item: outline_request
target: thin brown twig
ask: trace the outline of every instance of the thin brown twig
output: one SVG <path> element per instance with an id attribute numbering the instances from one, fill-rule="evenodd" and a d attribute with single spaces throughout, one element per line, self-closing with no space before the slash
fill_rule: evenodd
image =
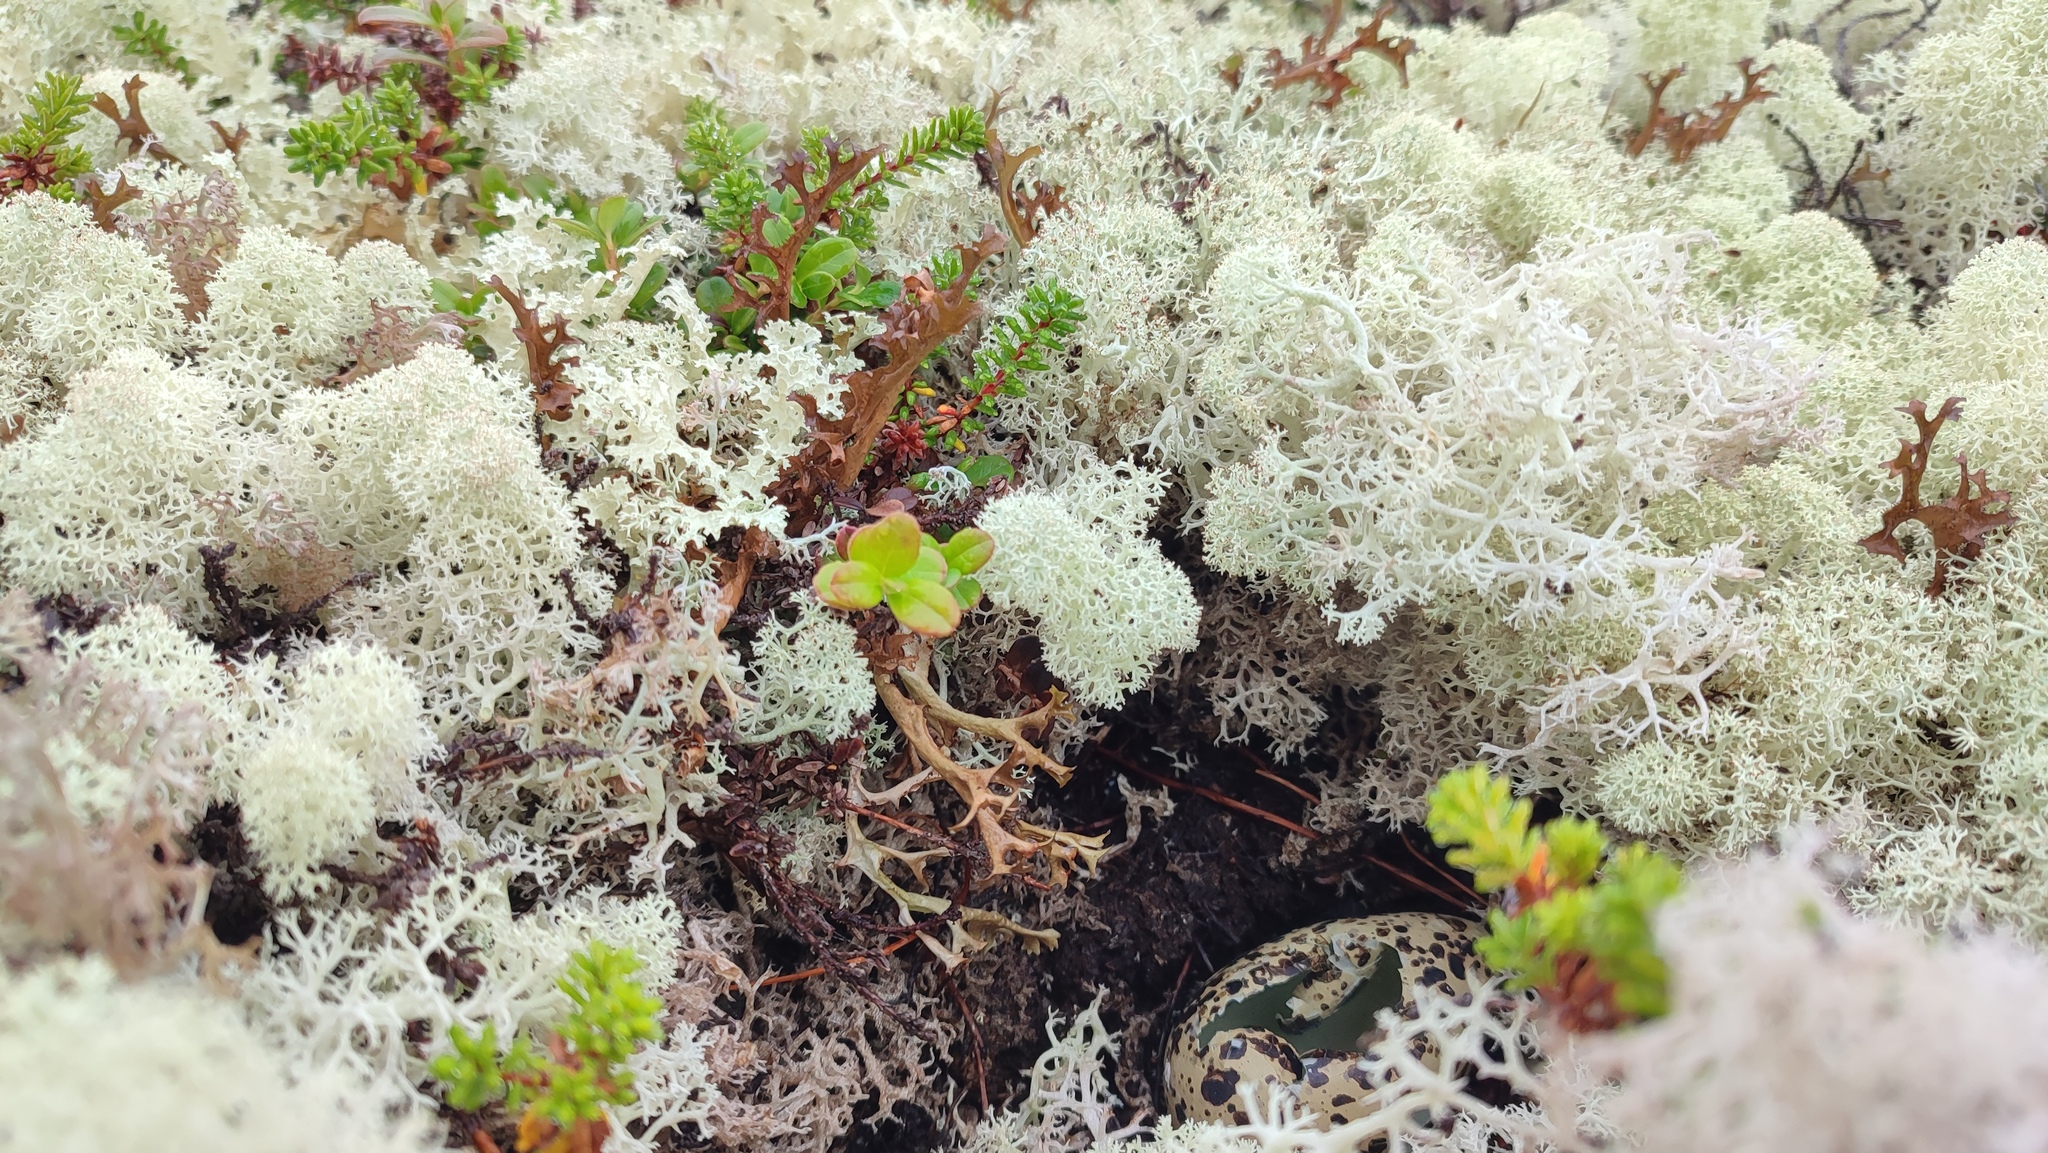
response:
<path id="1" fill-rule="evenodd" d="M 970 1007 L 948 971 L 940 968 L 940 977 L 959 1006 L 968 1030 L 972 1055 L 975 1061 L 980 1104 L 983 1118 L 989 1116 L 989 1105 L 986 1058 L 981 1034 Z"/>
<path id="2" fill-rule="evenodd" d="M 1097 745 L 1097 752 L 1121 767 L 1169 788 L 1185 790 L 1237 811 L 1268 821 L 1310 840 L 1320 839 L 1321 834 L 1298 823 L 1238 800 L 1211 788 L 1166 777 L 1143 768 L 1116 750 Z"/>
<path id="3" fill-rule="evenodd" d="M 1312 806 L 1320 803 L 1320 798 L 1274 772 L 1262 768 L 1255 770 L 1256 774 L 1278 784 L 1301 797 Z"/>
<path id="4" fill-rule="evenodd" d="M 825 967 L 821 966 L 767 978 L 759 982 L 757 987 L 762 987 L 799 981 L 826 974 L 829 970 Z M 915 934 L 902 937 L 883 948 L 880 952 L 886 956 L 894 953 L 919 939 Z M 848 962 L 849 965 L 866 962 L 866 957 L 856 957 Z"/>
<path id="5" fill-rule="evenodd" d="M 1239 749 L 1240 755 L 1255 768 L 1257 774 L 1275 782 L 1300 796 L 1312 806 L 1320 804 L 1321 798 L 1283 777 L 1272 763 L 1250 749 Z"/>
<path id="6" fill-rule="evenodd" d="M 1367 862 L 1375 864 L 1415 887 L 1438 897 L 1457 907 L 1465 907 L 1471 903 L 1463 899 L 1446 893 L 1442 890 L 1385 861 L 1370 856 L 1365 858 Z"/>
<path id="7" fill-rule="evenodd" d="M 1431 870 L 1451 883 L 1459 890 L 1467 894 L 1470 900 L 1476 901 L 1480 899 L 1476 891 L 1466 882 L 1418 850 L 1403 834 L 1399 839 L 1404 848 L 1413 856 Z"/>
<path id="8" fill-rule="evenodd" d="M 1195 953 L 1191 950 L 1185 958 L 1170 994 L 1167 1004 L 1169 1014 L 1177 1007 L 1178 999 L 1191 968 Z"/>

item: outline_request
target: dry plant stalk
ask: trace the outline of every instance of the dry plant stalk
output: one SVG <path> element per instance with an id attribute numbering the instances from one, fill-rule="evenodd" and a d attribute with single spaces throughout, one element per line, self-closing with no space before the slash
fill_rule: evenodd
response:
<path id="1" fill-rule="evenodd" d="M 951 827 L 957 830 L 973 825 L 988 851 L 990 875 L 1012 874 L 1037 854 L 1047 856 L 1054 884 L 1063 884 L 1074 865 L 1091 871 L 1102 850 L 1102 837 L 1087 837 L 1019 822 L 1016 812 L 1036 768 L 1063 785 L 1073 771 L 1045 754 L 1036 743 L 1065 710 L 1064 696 L 1056 691 L 1046 704 L 1018 718 L 991 718 L 965 712 L 946 703 L 925 677 L 931 654 L 924 649 L 911 664 L 874 674 L 876 693 L 910 743 L 913 757 L 951 786 L 967 806 L 967 813 Z M 952 757 L 933 733 L 934 724 L 1009 743 L 1013 752 L 998 766 L 982 769 L 967 768 Z"/>

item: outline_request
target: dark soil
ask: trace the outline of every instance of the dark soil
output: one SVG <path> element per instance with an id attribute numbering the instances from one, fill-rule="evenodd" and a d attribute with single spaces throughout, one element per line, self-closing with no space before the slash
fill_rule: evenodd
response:
<path id="1" fill-rule="evenodd" d="M 241 827 L 238 805 L 215 803 L 189 833 L 195 855 L 215 868 L 205 910 L 205 919 L 219 941 L 226 946 L 238 946 L 264 933 L 273 913 L 256 864 Z"/>
<path id="2" fill-rule="evenodd" d="M 1115 1079 L 1120 1093 L 1156 1118 L 1164 1112 L 1161 1085 L 1162 1051 L 1177 1014 L 1209 976 L 1251 948 L 1295 928 L 1333 918 L 1385 912 L 1470 912 L 1427 886 L 1455 895 L 1452 876 L 1422 830 L 1373 828 L 1316 839 L 1291 862 L 1283 852 L 1287 829 L 1184 789 L 1173 789 L 1175 811 L 1162 822 L 1148 816 L 1136 847 L 1104 865 L 1100 877 L 1080 882 L 1081 908 L 1060 930 L 1060 947 L 1034 955 L 1008 947 L 961 976 L 987 1055 L 988 1097 L 997 1109 L 1025 1091 L 1030 1066 L 1045 1047 L 1048 1011 L 1070 1018 L 1101 992 L 1104 1023 L 1124 1036 Z M 1316 792 L 1296 769 L 1276 769 L 1235 747 L 1209 747 L 1191 772 L 1179 777 L 1136 729 L 1122 729 L 1079 758 L 1071 784 L 1039 794 L 1057 810 L 1060 828 L 1121 837 L 1125 805 L 1115 779 L 1123 774 L 1134 787 L 1156 792 L 1158 783 L 1119 763 L 1209 789 L 1289 821 L 1304 823 L 1308 802 L 1257 772 L 1263 767 Z M 850 1153 L 903 1153 L 944 1148 L 948 1135 L 916 1109 L 917 1114 L 857 1128 L 840 1147 Z M 964 1085 L 977 1083 L 972 1053 L 954 1053 L 953 1075 Z M 1339 884 L 1347 872 L 1359 883 Z"/>

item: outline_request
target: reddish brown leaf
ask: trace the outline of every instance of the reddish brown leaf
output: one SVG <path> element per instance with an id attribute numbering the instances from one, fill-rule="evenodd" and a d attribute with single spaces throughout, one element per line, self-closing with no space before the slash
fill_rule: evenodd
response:
<path id="1" fill-rule="evenodd" d="M 1066 207 L 1064 186 L 1037 181 L 1028 194 L 1017 175 L 1023 164 L 1039 155 L 1043 149 L 1035 144 L 1016 154 L 1007 153 L 996 132 L 994 122 L 1001 110 L 999 101 L 988 111 L 984 149 L 974 157 L 985 181 L 996 192 L 1009 231 L 1020 251 L 1034 240 L 1045 217 Z"/>
<path id="2" fill-rule="evenodd" d="M 1639 76 L 1650 93 L 1651 103 L 1644 125 L 1628 142 L 1627 151 L 1630 156 L 1639 156 L 1652 140 L 1663 137 L 1673 162 L 1684 162 L 1704 143 L 1720 142 L 1726 137 L 1744 108 L 1777 95 L 1762 86 L 1761 80 L 1775 69 L 1775 64 L 1752 71 L 1754 60 L 1746 58 L 1737 63 L 1743 78 L 1742 91 L 1717 99 L 1710 109 L 1677 114 L 1666 112 L 1662 107 L 1663 97 L 1670 84 L 1685 72 L 1683 67 L 1674 68 L 1653 79 L 1647 72 Z"/>
<path id="3" fill-rule="evenodd" d="M 1918 522 L 1930 532 L 1935 549 L 1935 569 L 1927 591 L 1930 597 L 1940 597 L 1946 589 L 1951 562 L 1974 559 L 1981 553 L 1985 537 L 1992 531 L 2010 526 L 2016 520 L 2006 507 L 2010 494 L 2003 490 L 1988 490 L 1984 471 L 1970 472 L 1965 455 L 1956 456 L 1960 474 L 1957 492 L 1940 502 L 1922 503 L 1921 486 L 1931 458 L 1932 443 L 1947 419 L 1960 416 L 1962 399 L 1950 396 L 1933 417 L 1927 417 L 1925 402 L 1915 399 L 1899 410 L 1912 416 L 1919 431 L 1917 440 L 1902 440 L 1899 453 L 1887 466 L 1902 482 L 1901 498 L 1883 513 L 1881 529 L 1858 542 L 1870 552 L 1906 561 L 1906 550 L 1896 538 L 1896 532 L 1908 522 Z"/>
<path id="4" fill-rule="evenodd" d="M 544 324 L 540 323 L 536 313 L 527 306 L 520 294 L 494 274 L 487 285 L 504 300 L 514 313 L 516 337 L 524 348 L 537 411 L 553 420 L 566 420 L 573 412 L 575 398 L 581 390 L 566 378 L 565 370 L 580 363 L 578 357 L 560 355 L 562 348 L 580 342 L 568 334 L 567 320 L 559 316 Z"/>
<path id="5" fill-rule="evenodd" d="M 32 153 L 7 153 L 0 156 L 0 195 L 18 193 L 31 193 L 48 189 L 62 182 L 58 172 L 58 161 L 52 150 L 45 148 Z"/>
<path id="6" fill-rule="evenodd" d="M 96 94 L 91 102 L 92 107 L 110 119 L 115 125 L 119 141 L 127 143 L 130 157 L 144 151 L 154 158 L 183 166 L 183 162 L 164 147 L 158 135 L 148 123 L 139 106 L 139 92 L 148 85 L 139 75 L 134 75 L 122 85 L 128 112 L 123 114 L 110 96 L 104 93 Z"/>
<path id="7" fill-rule="evenodd" d="M 1266 78 L 1269 87 L 1275 90 L 1304 82 L 1317 84 L 1326 94 L 1314 102 L 1325 109 L 1334 109 L 1346 92 L 1358 86 L 1342 69 L 1360 50 L 1379 57 L 1398 70 L 1402 87 L 1408 87 L 1406 59 L 1417 43 L 1406 37 L 1388 38 L 1381 33 L 1382 23 L 1395 7 L 1391 0 L 1378 8 L 1369 23 L 1357 29 L 1351 42 L 1333 51 L 1330 47 L 1347 6 L 1347 0 L 1331 0 L 1321 34 L 1303 39 L 1301 61 L 1291 61 L 1278 49 L 1267 50 Z"/>

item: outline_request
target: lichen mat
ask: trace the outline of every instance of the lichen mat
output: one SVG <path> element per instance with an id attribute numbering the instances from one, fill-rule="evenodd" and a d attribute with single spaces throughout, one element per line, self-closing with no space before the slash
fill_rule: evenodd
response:
<path id="1" fill-rule="evenodd" d="M 0 1149 L 929 1151 L 2035 1148 L 2048 1130 L 2048 402 L 2048 9 L 2041 0 L 1334 0 L 529 0 L 0 0 L 0 1087 Z M 1341 1051 L 1359 1082 L 1335 1122 L 1282 1091 L 1214 1104 L 1216 1121 L 1165 1117 L 1168 1040 L 1236 961 L 1310 926 L 1394 914 L 1474 921 L 1477 983 L 1409 989 Z M 1367 974 L 1288 973 L 1309 989 L 1363 988 Z M 1266 1016 L 1328 1044 L 1278 997 Z"/>

